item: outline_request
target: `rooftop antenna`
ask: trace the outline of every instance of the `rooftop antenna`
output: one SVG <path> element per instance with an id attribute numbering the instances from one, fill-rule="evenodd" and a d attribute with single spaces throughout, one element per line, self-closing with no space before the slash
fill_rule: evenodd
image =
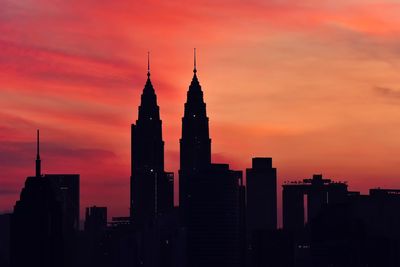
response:
<path id="1" fill-rule="evenodd" d="M 40 150 L 40 133 L 38 128 L 37 130 L 37 147 L 36 164 L 36 177 L 40 177 L 41 175 L 41 167 Z"/>

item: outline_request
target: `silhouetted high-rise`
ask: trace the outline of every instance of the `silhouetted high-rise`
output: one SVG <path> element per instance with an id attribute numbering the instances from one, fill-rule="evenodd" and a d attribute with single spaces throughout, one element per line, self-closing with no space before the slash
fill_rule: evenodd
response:
<path id="1" fill-rule="evenodd" d="M 138 226 L 151 223 L 157 215 L 165 212 L 173 207 L 173 173 L 168 173 L 164 172 L 164 142 L 162 139 L 162 122 L 160 118 L 159 106 L 157 104 L 157 97 L 150 79 L 150 70 L 148 66 L 147 80 L 142 94 L 138 117 L 136 124 L 132 124 L 131 131 L 131 196 L 130 211 L 131 219 Z"/>
<path id="2" fill-rule="evenodd" d="M 272 158 L 252 158 L 252 168 L 246 170 L 247 188 L 247 220 L 248 230 L 250 233 L 257 230 L 275 230 L 277 226 L 277 187 L 276 168 L 272 168 Z"/>
<path id="3" fill-rule="evenodd" d="M 194 74 L 187 95 L 187 100 L 182 121 L 182 137 L 180 141 L 180 168 L 179 172 L 180 180 L 180 206 L 183 224 L 186 230 L 186 267 L 193 267 L 207 266 L 230 267 L 240 266 L 242 254 L 240 243 L 243 239 L 240 234 L 243 224 L 243 219 L 241 209 L 244 205 L 240 202 L 243 198 L 242 182 L 242 172 L 230 170 L 228 164 L 211 164 L 211 140 L 209 136 L 208 119 L 206 113 L 206 105 L 203 100 L 203 93 L 197 77 L 196 63 L 195 61 Z"/>
<path id="4" fill-rule="evenodd" d="M 209 127 L 208 122 L 209 120 L 206 113 L 206 105 L 203 99 L 203 93 L 197 76 L 196 61 L 195 57 L 193 74 L 194 73 L 187 95 L 187 101 L 184 108 L 184 115 L 182 119 L 182 137 L 180 140 L 180 172 L 188 172 L 197 171 L 209 168 L 211 161 L 211 140 L 209 136 Z"/>
<path id="5" fill-rule="evenodd" d="M 203 94 L 197 75 L 196 60 L 196 56 L 195 54 L 194 63 L 193 77 L 187 93 L 187 100 L 184 106 L 184 115 L 182 119 L 182 136 L 180 140 L 180 167 L 179 174 L 180 178 L 179 183 L 179 199 L 180 207 L 183 213 L 187 210 L 186 206 L 190 193 L 187 182 L 194 173 L 199 173 L 210 168 L 211 164 L 211 140 L 209 136 L 209 128 L 208 124 L 209 120 L 206 113 L 206 105 L 203 98 Z"/>
<path id="6" fill-rule="evenodd" d="M 64 259 L 62 215 L 62 203 L 58 201 L 52 185 L 50 181 L 42 176 L 40 170 L 39 141 L 38 136 L 38 148 L 36 164 L 36 176 L 26 178 L 25 186 L 22 190 L 20 198 L 15 205 L 11 220 L 11 267 L 38 266 L 48 267 L 59 266 L 66 266 Z"/>
<path id="7" fill-rule="evenodd" d="M 273 168 L 272 163 L 272 158 L 252 158 L 252 168 L 246 169 L 246 176 L 247 202 L 246 211 L 248 259 L 247 259 L 250 266 L 270 266 L 263 261 L 264 258 L 271 258 L 271 255 L 266 256 L 264 249 L 265 245 L 264 239 L 268 239 L 273 238 L 273 234 L 277 227 L 277 183 L 276 168 Z"/>

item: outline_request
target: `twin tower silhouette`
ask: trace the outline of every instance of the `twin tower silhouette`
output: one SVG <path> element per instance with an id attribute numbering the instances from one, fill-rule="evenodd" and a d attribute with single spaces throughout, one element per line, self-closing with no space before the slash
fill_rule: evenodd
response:
<path id="1" fill-rule="evenodd" d="M 184 105 L 184 115 L 182 119 L 182 129 L 180 143 L 179 196 L 179 224 L 185 228 L 185 243 L 188 266 L 194 267 L 201 266 L 239 266 L 241 255 L 241 233 L 244 233 L 244 188 L 241 171 L 230 170 L 228 164 L 211 164 L 211 140 L 209 134 L 209 121 L 206 111 L 206 105 L 203 98 L 203 92 L 197 77 L 196 58 L 196 50 L 194 50 L 194 63 L 193 76 L 187 92 L 187 99 Z M 148 58 L 147 80 L 142 94 L 136 123 L 131 125 L 131 180 L 130 217 L 137 230 L 150 228 L 170 215 L 173 208 L 174 190 L 173 192 L 174 173 L 164 171 L 164 142 L 162 138 L 162 124 L 156 95 L 150 79 L 150 63 Z"/>
<path id="2" fill-rule="evenodd" d="M 151 223 L 155 216 L 165 213 L 173 207 L 173 191 L 174 173 L 164 171 L 164 142 L 162 138 L 162 123 L 156 94 L 150 79 L 150 58 L 148 53 L 147 79 L 142 94 L 136 123 L 131 125 L 131 190 L 130 217 L 136 225 L 143 225 Z M 184 177 L 186 173 L 197 173 L 211 168 L 211 140 L 209 136 L 208 118 L 206 114 L 206 105 L 203 99 L 203 93 L 197 77 L 196 54 L 196 49 L 194 49 L 194 74 L 187 95 L 184 114 L 182 121 L 182 137 L 180 141 L 180 177 Z M 184 186 L 180 178 L 180 200 L 181 204 L 185 198 L 182 194 Z"/>

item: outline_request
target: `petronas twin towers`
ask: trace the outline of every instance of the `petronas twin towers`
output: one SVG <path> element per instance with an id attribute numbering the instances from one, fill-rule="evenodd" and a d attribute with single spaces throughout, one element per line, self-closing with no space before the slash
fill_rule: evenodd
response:
<path id="1" fill-rule="evenodd" d="M 182 135 L 180 142 L 179 196 L 180 202 L 179 212 L 181 225 L 186 230 L 186 265 L 191 267 L 202 266 L 239 266 L 240 248 L 239 232 L 242 226 L 240 204 L 245 197 L 241 195 L 242 179 L 242 173 L 238 171 L 230 171 L 228 164 L 211 164 L 211 140 L 209 134 L 209 126 L 203 94 L 197 75 L 196 62 L 196 57 L 194 63 L 193 77 L 187 93 L 187 100 L 184 106 L 184 115 L 182 119 Z M 140 228 L 152 225 L 157 218 L 166 214 L 173 209 L 173 173 L 169 173 L 164 170 L 164 142 L 162 138 L 162 125 L 156 94 L 150 79 L 150 71 L 148 67 L 147 80 L 142 95 L 136 124 L 132 124 L 131 133 L 131 151 L 132 155 L 130 213 L 130 217 L 133 224 Z"/>
<path id="2" fill-rule="evenodd" d="M 165 212 L 173 207 L 173 173 L 166 173 L 164 170 L 164 142 L 162 139 L 162 122 L 160 118 L 159 106 L 157 104 L 157 97 L 150 79 L 150 72 L 148 68 L 147 79 L 141 98 L 141 103 L 139 107 L 138 117 L 136 124 L 132 124 L 131 129 L 131 192 L 130 215 L 132 221 L 137 225 L 145 225 L 151 223 L 160 214 Z"/>

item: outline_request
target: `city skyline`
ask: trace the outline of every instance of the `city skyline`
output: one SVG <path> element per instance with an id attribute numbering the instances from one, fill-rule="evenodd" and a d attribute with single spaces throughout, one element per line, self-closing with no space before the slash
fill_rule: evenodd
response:
<path id="1" fill-rule="evenodd" d="M 395 4 L 362 4 L 358 1 L 351 1 L 353 10 L 363 11 L 360 16 L 344 13 L 341 18 L 336 15 L 350 6 L 341 2 L 332 7 L 324 4 L 315 4 L 321 13 L 316 14 L 302 2 L 296 6 L 275 3 L 263 8 L 291 16 L 296 22 L 303 22 L 306 30 L 297 28 L 291 20 L 279 19 L 276 31 L 271 23 L 264 32 L 257 20 L 266 19 L 259 13 L 251 21 L 248 16 L 257 10 L 252 6 L 240 11 L 236 2 L 230 7 L 226 4 L 219 8 L 227 8 L 225 15 L 234 14 L 244 16 L 255 25 L 248 34 L 248 45 L 235 38 L 235 31 L 228 27 L 227 33 L 219 37 L 217 33 L 230 23 L 238 28 L 239 33 L 245 32 L 246 26 L 235 20 L 225 22 L 213 16 L 214 26 L 209 33 L 189 16 L 179 18 L 198 30 L 198 36 L 186 28 L 171 24 L 177 29 L 176 36 L 197 37 L 174 48 L 175 41 L 158 43 L 163 32 L 146 33 L 144 29 L 157 29 L 157 24 L 147 25 L 138 17 L 131 18 L 145 26 L 139 41 L 123 31 L 127 29 L 125 18 L 110 17 L 114 25 L 126 25 L 114 34 L 112 41 L 121 39 L 120 51 L 113 51 L 109 35 L 114 29 L 94 30 L 98 27 L 89 23 L 81 31 L 68 32 L 73 8 L 63 11 L 49 3 L 38 4 L 27 17 L 27 8 L 4 1 L 10 14 L 1 16 L 10 23 L 1 24 L 1 30 L 8 34 L 2 37 L 0 44 L 4 52 L 0 56 L 7 63 L 2 66 L 0 78 L 2 111 L 1 166 L 7 166 L 0 181 L 0 210 L 10 210 L 27 175 L 33 175 L 34 130 L 42 128 L 42 149 L 43 173 L 62 173 L 66 171 L 81 174 L 82 192 L 82 206 L 93 204 L 110 206 L 111 214 L 129 214 L 129 175 L 130 165 L 129 124 L 134 122 L 146 71 L 146 50 L 152 53 L 152 81 L 158 96 L 163 121 L 166 158 L 166 169 L 175 172 L 176 186 L 178 174 L 180 122 L 186 90 L 191 78 L 192 64 L 192 46 L 199 49 L 198 66 L 210 118 L 210 135 L 213 140 L 213 162 L 229 162 L 234 169 L 245 170 L 251 163 L 252 156 L 272 156 L 278 172 L 278 186 L 284 181 L 308 177 L 314 173 L 322 173 L 337 180 L 348 180 L 352 190 L 366 190 L 376 186 L 396 188 L 400 185 L 396 180 L 399 150 L 398 131 L 398 85 L 400 81 L 395 72 L 397 61 L 393 41 L 389 36 L 400 28 L 397 19 L 389 15 L 399 7 Z M 59 31 L 65 36 L 63 40 L 36 33 L 24 37 L 24 25 L 33 22 L 42 27 L 54 14 L 65 14 L 64 20 L 47 28 L 49 33 Z M 77 37 L 91 29 L 94 35 L 83 40 L 79 45 L 75 42 Z M 209 6 L 190 14 L 203 19 Z M 86 22 L 88 14 L 78 9 L 75 15 Z M 177 12 L 177 6 L 162 4 L 156 10 L 163 8 Z M 292 46 L 288 40 L 296 37 L 299 41 L 299 47 Z M 122 12 L 123 4 L 115 6 L 110 12 Z M 99 17 L 106 17 L 100 9 L 91 11 Z M 85 166 L 93 164 L 102 166 L 96 171 Z M 336 35 L 320 34 L 325 28 Z M 156 41 L 150 45 L 146 37 L 154 37 Z M 362 41 L 353 43 L 354 35 L 359 36 Z M 314 14 L 313 20 L 307 21 L 306 15 Z M 328 23 L 338 22 L 339 30 Z M 319 26 L 310 30 L 311 21 Z M 169 19 L 161 16 L 158 24 Z M 11 18 L 25 18 L 18 23 Z M 372 49 L 377 51 L 375 55 L 367 54 Z M 231 40 L 235 46 L 227 46 Z M 330 57 L 328 49 L 334 49 Z M 239 141 L 248 138 L 246 143 Z"/>
<path id="2" fill-rule="evenodd" d="M 247 185 L 243 184 L 243 171 L 231 169 L 227 163 L 213 163 L 211 157 L 212 141 L 209 135 L 209 120 L 202 88 L 197 75 L 195 48 L 193 76 L 187 92 L 180 143 L 179 194 L 179 207 L 173 207 L 173 190 L 174 174 L 164 170 L 164 142 L 162 136 L 162 122 L 156 94 L 150 78 L 150 65 L 148 56 L 147 80 L 141 95 L 138 118 L 135 124 L 131 124 L 131 144 L 130 215 L 107 218 L 107 207 L 92 206 L 86 207 L 84 229 L 79 228 L 80 188 L 80 174 L 41 174 L 41 163 L 39 130 L 37 130 L 36 146 L 35 175 L 28 177 L 11 214 L 0 214 L 0 260 L 3 265 L 15 267 L 30 265 L 35 266 L 105 266 L 191 267 L 204 266 L 228 267 L 263 266 L 382 266 L 398 266 L 399 261 L 398 250 L 400 217 L 396 212 L 400 205 L 400 189 L 370 189 L 368 195 L 355 191 L 349 191 L 347 183 L 331 179 L 315 173 L 311 178 L 285 183 L 282 187 L 282 202 L 283 228 L 277 228 L 277 169 L 273 167 L 272 158 L 264 157 L 252 158 L 252 167 L 246 169 Z"/>

